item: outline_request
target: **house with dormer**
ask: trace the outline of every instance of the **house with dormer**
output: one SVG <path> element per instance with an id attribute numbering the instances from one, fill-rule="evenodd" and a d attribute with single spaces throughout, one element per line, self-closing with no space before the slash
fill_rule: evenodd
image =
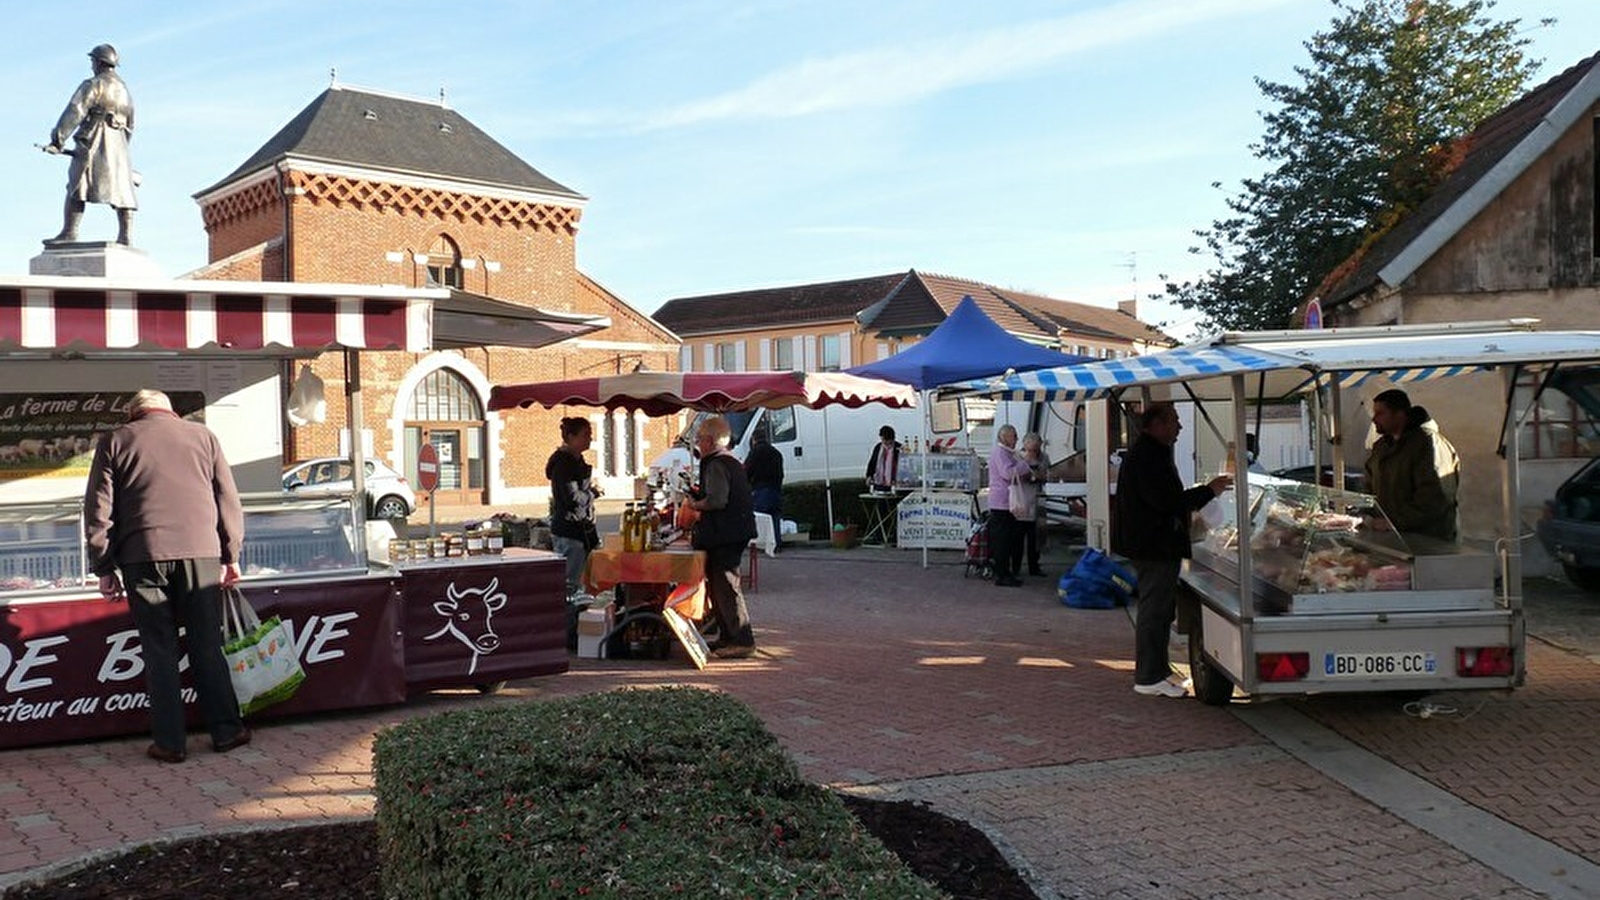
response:
<path id="1" fill-rule="evenodd" d="M 405 473 L 415 473 L 418 448 L 426 441 L 441 458 L 437 504 L 535 503 L 549 496 L 543 462 L 558 442 L 560 414 L 587 414 L 594 423 L 596 472 L 612 495 L 624 495 L 649 458 L 672 440 L 669 423 L 599 410 L 519 410 L 497 415 L 485 410 L 490 385 L 675 367 L 680 349 L 677 336 L 576 268 L 576 244 L 586 197 L 535 168 L 446 104 L 335 85 L 324 91 L 232 171 L 195 195 L 208 234 L 208 264 L 189 277 L 262 281 L 353 283 L 446 288 L 555 313 L 579 314 L 604 320 L 608 328 L 537 351 L 496 347 L 417 354 L 399 351 L 362 355 L 363 420 L 353 429 L 333 403 L 326 422 L 284 427 L 284 460 L 343 454 L 352 433 L 360 435 L 366 453 Z M 341 357 L 329 354 L 310 363 L 330 397 L 342 396 L 346 379 Z"/>
<path id="2" fill-rule="evenodd" d="M 1325 326 L 1415 324 L 1534 317 L 1550 328 L 1594 329 L 1600 326 L 1600 59 L 1598 53 L 1532 89 L 1446 149 L 1451 167 L 1436 189 L 1413 211 L 1399 217 L 1325 277 L 1314 293 Z M 1467 508 L 1495 508 L 1498 481 L 1491 452 L 1499 444 L 1499 417 L 1484 415 L 1478 398 L 1504 390 L 1491 375 L 1405 386 L 1413 400 L 1426 406 L 1462 452 L 1463 525 L 1471 532 Z M 1557 392 L 1547 392 L 1519 432 L 1525 521 L 1538 517 L 1540 504 L 1579 463 L 1600 452 L 1595 423 L 1582 408 Z M 1347 433 L 1362 434 L 1366 404 L 1348 412 Z M 1517 386 L 1519 409 L 1528 405 L 1536 386 L 1531 382 Z M 1524 553 L 1539 554 L 1530 541 Z M 1389 384 L 1374 385 L 1367 397 Z"/>
<path id="3" fill-rule="evenodd" d="M 1172 345 L 1172 340 L 1125 309 L 1110 309 L 1002 288 L 966 279 L 911 270 L 878 276 L 670 299 L 655 312 L 655 319 L 682 339 L 681 371 L 735 371 L 801 369 L 809 371 L 835 371 L 882 359 L 923 338 L 940 324 L 964 297 L 969 295 L 990 318 L 1016 337 L 1067 353 L 1114 359 Z"/>

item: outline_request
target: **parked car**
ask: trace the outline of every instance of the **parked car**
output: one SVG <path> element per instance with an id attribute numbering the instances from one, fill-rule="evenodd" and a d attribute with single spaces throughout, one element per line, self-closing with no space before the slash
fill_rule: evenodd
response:
<path id="1" fill-rule="evenodd" d="M 1543 516 L 1536 526 L 1538 538 L 1548 553 L 1561 563 L 1568 578 L 1576 585 L 1587 590 L 1600 592 L 1600 456 L 1592 459 L 1558 487 L 1554 498 L 1546 501 Z"/>
<path id="2" fill-rule="evenodd" d="M 1320 467 L 1320 476 L 1314 479 L 1313 474 L 1317 467 L 1309 465 L 1281 469 L 1268 473 L 1275 477 L 1310 483 L 1316 483 L 1326 486 L 1333 486 L 1333 466 L 1325 465 Z M 1344 489 L 1351 492 L 1366 493 L 1364 472 L 1359 468 L 1351 468 L 1347 464 L 1344 475 Z"/>
<path id="3" fill-rule="evenodd" d="M 354 490 L 352 466 L 347 458 L 334 457 L 315 459 L 294 464 L 286 468 L 283 474 L 283 489 L 299 497 L 327 497 L 348 495 Z M 405 478 L 386 464 L 365 459 L 365 481 L 368 494 L 368 517 L 384 519 L 403 519 L 410 515 L 416 505 L 415 493 Z"/>

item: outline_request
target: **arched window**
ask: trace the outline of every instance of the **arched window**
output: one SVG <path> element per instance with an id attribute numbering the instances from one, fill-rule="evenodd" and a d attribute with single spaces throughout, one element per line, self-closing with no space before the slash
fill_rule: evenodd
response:
<path id="1" fill-rule="evenodd" d="M 405 460 L 408 472 L 415 472 L 417 451 L 424 440 L 433 445 L 439 457 L 439 484 L 437 493 L 448 502 L 479 502 L 481 497 L 467 496 L 468 492 L 480 493 L 485 490 L 486 476 L 484 406 L 471 386 L 459 373 L 447 368 L 440 368 L 424 376 L 413 392 L 405 428 Z M 461 492 L 445 498 L 446 492 Z"/>
<path id="2" fill-rule="evenodd" d="M 445 287 L 461 289 L 463 285 L 463 272 L 459 247 L 449 236 L 440 235 L 427 252 L 427 287 Z"/>

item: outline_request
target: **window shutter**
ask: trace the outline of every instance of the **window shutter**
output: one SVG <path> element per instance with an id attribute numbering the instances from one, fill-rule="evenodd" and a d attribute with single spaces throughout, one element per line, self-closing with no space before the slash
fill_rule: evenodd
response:
<path id="1" fill-rule="evenodd" d="M 713 372 L 717 371 L 717 364 L 716 347 L 714 343 L 703 344 L 704 371 L 709 372 Z"/>
<path id="2" fill-rule="evenodd" d="M 693 360 L 693 353 L 691 345 L 682 345 L 680 348 L 680 372 L 690 372 L 694 371 Z"/>
<path id="3" fill-rule="evenodd" d="M 735 365 L 736 371 L 742 372 L 747 371 L 746 352 L 747 342 L 744 340 L 739 340 L 734 344 L 735 356 Z"/>
<path id="4" fill-rule="evenodd" d="M 775 340 L 769 339 L 762 339 L 758 341 L 759 363 L 758 369 L 763 370 L 770 370 L 772 367 L 772 346 Z"/>
<path id="5" fill-rule="evenodd" d="M 816 337 L 811 335 L 807 335 L 802 338 L 803 344 L 802 369 L 808 372 L 815 371 L 817 354 L 816 345 Z"/>
<path id="6" fill-rule="evenodd" d="M 840 353 L 839 366 L 840 370 L 846 369 L 852 366 L 852 333 L 847 331 L 841 333 L 839 338 L 840 344 Z"/>

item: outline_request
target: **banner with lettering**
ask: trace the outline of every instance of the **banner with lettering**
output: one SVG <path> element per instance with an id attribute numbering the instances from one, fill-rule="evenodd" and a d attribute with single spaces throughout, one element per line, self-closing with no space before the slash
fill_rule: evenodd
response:
<path id="1" fill-rule="evenodd" d="M 136 391 L 75 391 L 65 392 L 0 393 L 0 476 L 7 479 L 42 476 L 53 477 L 82 476 L 87 472 L 98 435 L 116 428 L 128 421 L 128 406 Z M 191 420 L 202 421 L 206 398 L 200 391 L 175 391 L 168 393 L 175 412 Z"/>
<path id="2" fill-rule="evenodd" d="M 110 603 L 98 597 L 0 604 L 0 749 L 148 732 L 149 713 L 138 633 L 125 603 Z M 261 718 L 323 710 L 396 703 L 405 700 L 406 690 L 397 581 L 381 577 L 315 583 L 244 586 L 244 592 L 263 618 L 278 614 L 287 625 L 307 678 L 294 698 L 260 713 Z M 191 712 L 191 724 L 199 724 L 196 695 L 185 679 L 184 696 Z"/>

